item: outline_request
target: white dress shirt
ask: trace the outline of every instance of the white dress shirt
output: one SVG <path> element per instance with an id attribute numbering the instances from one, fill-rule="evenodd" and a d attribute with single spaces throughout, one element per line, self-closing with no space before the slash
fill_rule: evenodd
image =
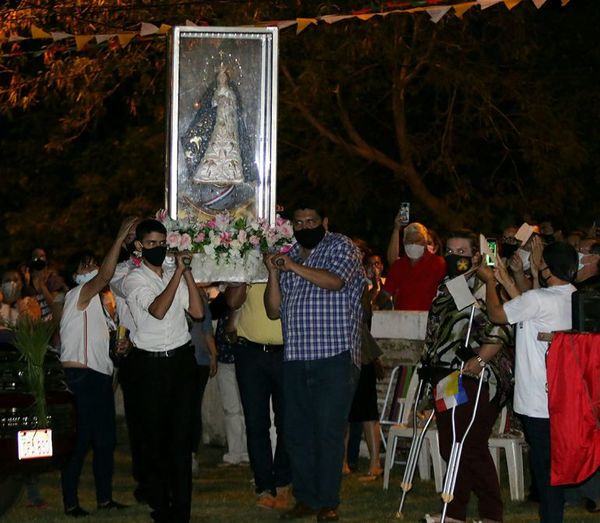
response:
<path id="1" fill-rule="evenodd" d="M 126 301 L 126 297 L 124 289 L 124 281 L 129 272 L 137 269 L 130 259 L 117 264 L 113 277 L 110 283 L 110 287 L 116 299 L 117 312 L 119 319 L 119 324 L 125 326 L 129 331 L 130 339 L 135 335 L 135 323 Z"/>
<path id="2" fill-rule="evenodd" d="M 135 324 L 136 329 L 131 339 L 134 346 L 140 349 L 153 352 L 172 350 L 185 344 L 191 340 L 185 315 L 185 310 L 189 309 L 189 292 L 184 279 L 182 278 L 170 307 L 162 320 L 158 319 L 151 315 L 148 309 L 158 295 L 162 293 L 169 283 L 176 269 L 163 269 L 162 279 L 143 263 L 140 267 L 129 272 L 125 278 L 123 285 L 124 294 Z"/>

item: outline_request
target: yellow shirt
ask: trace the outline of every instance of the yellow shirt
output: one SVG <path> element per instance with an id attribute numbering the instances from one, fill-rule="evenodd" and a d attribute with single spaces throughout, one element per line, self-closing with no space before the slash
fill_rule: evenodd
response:
<path id="1" fill-rule="evenodd" d="M 272 320 L 268 318 L 265 310 L 263 297 L 266 287 L 266 283 L 258 283 L 249 285 L 246 300 L 240 309 L 239 319 L 237 326 L 237 335 L 259 344 L 278 345 L 283 344 L 283 338 L 280 320 Z"/>

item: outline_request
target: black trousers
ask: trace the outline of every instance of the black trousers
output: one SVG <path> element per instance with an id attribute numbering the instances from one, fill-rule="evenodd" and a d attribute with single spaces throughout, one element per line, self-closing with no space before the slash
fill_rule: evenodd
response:
<path id="1" fill-rule="evenodd" d="M 187 523 L 190 519 L 192 481 L 191 464 L 194 402 L 197 370 L 192 347 L 177 350 L 173 356 L 166 358 L 149 357 L 142 351 L 135 351 L 133 355 L 136 368 L 136 381 L 140 395 L 139 408 L 143 436 L 142 453 L 143 466 L 148 476 L 148 502 L 153 511 L 151 515 L 154 520 L 161 523 Z"/>
<path id="2" fill-rule="evenodd" d="M 142 448 L 144 437 L 141 415 L 139 404 L 142 399 L 138 389 L 139 385 L 136 381 L 137 372 L 136 365 L 137 358 L 134 357 L 135 351 L 121 361 L 118 370 L 118 379 L 122 390 L 125 415 L 126 422 L 128 430 L 129 442 L 132 465 L 132 475 L 137 484 L 136 491 L 136 495 L 146 500 L 148 499 L 147 484 L 147 473 L 144 469 L 144 461 L 142 458 Z"/>

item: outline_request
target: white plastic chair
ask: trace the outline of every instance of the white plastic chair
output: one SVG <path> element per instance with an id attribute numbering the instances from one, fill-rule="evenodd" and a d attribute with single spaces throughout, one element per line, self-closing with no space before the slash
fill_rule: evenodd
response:
<path id="1" fill-rule="evenodd" d="M 415 368 L 414 366 L 396 366 L 392 370 L 384 399 L 381 407 L 380 422 L 380 432 L 384 450 L 387 450 L 387 444 L 386 431 L 388 427 L 401 423 L 401 421 L 407 414 L 405 405 L 408 397 L 411 399 L 407 400 L 412 403 L 412 393 L 406 387 L 406 380 L 410 380 Z M 405 395 L 404 390 L 407 391 Z"/>
<path id="2" fill-rule="evenodd" d="M 507 410 L 505 406 L 500 413 L 499 434 L 490 437 L 488 444 L 499 478 L 500 476 L 500 450 L 504 448 L 509 479 L 510 494 L 511 500 L 523 501 L 525 497 L 524 490 L 523 453 L 523 447 L 525 444 L 525 440 L 522 434 L 518 434 L 506 432 Z"/>
<path id="3" fill-rule="evenodd" d="M 415 370 L 412 375 L 404 402 L 402 415 L 396 424 L 391 425 L 388 432 L 384 465 L 383 487 L 384 491 L 388 488 L 389 484 L 390 471 L 394 464 L 398 438 L 407 439 L 413 439 L 413 428 L 407 425 L 409 420 L 414 401 L 414 396 L 417 389 L 419 380 L 418 374 Z M 426 480 L 430 479 L 430 469 L 433 464 L 435 485 L 437 493 L 442 491 L 443 477 L 445 470 L 445 463 L 442 459 L 439 452 L 439 439 L 437 429 L 431 428 L 426 432 L 424 448 L 421 449 L 418 462 L 419 472 L 420 478 Z M 418 432 L 423 429 L 417 429 Z"/>

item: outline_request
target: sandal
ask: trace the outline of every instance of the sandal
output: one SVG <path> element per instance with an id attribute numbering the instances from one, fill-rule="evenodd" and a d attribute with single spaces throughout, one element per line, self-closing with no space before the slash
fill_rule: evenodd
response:
<path id="1" fill-rule="evenodd" d="M 383 470 L 380 469 L 376 471 L 368 471 L 366 475 L 363 475 L 358 478 L 358 481 L 365 482 L 370 482 L 375 481 L 380 478 L 383 474 Z"/>

